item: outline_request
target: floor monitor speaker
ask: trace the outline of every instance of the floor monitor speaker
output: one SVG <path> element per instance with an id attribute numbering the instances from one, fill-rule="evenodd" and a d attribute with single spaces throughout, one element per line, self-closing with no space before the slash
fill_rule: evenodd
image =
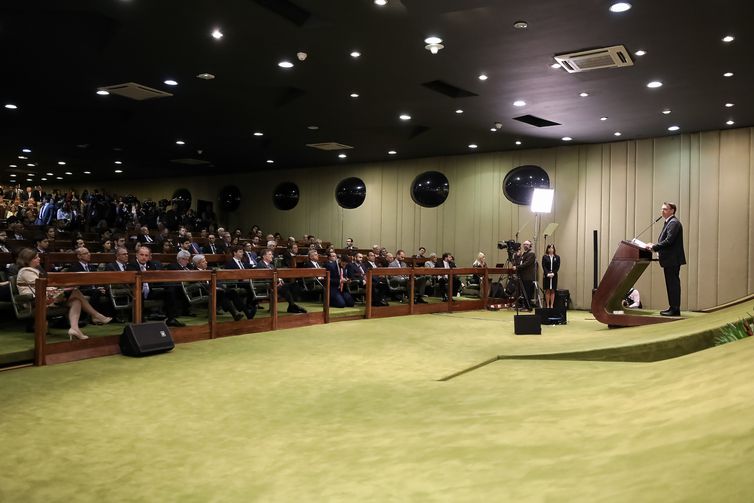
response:
<path id="1" fill-rule="evenodd" d="M 133 356 L 143 356 L 170 351 L 174 348 L 174 343 L 167 325 L 163 322 L 149 322 L 147 323 L 130 323 L 126 325 L 120 338 L 120 347 L 122 355 Z"/>
<path id="2" fill-rule="evenodd" d="M 541 325 L 539 316 L 533 315 L 514 315 L 514 331 L 516 335 L 537 335 L 541 334 Z"/>

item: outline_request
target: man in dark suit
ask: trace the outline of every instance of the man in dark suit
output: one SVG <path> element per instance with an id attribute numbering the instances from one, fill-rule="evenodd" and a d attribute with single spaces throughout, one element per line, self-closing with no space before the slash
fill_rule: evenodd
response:
<path id="1" fill-rule="evenodd" d="M 247 280 L 241 280 L 237 283 L 235 283 L 226 285 L 226 289 L 236 288 L 236 289 L 245 291 L 246 305 L 245 313 L 248 319 L 252 319 L 255 315 L 257 311 L 257 304 L 258 304 L 251 286 L 251 283 Z M 226 269 L 237 269 L 242 270 L 247 269 L 251 269 L 251 267 L 244 264 L 243 259 L 244 252 L 243 247 L 236 245 L 231 248 L 232 252 L 232 256 L 230 260 L 227 261 L 224 267 Z"/>
<path id="2" fill-rule="evenodd" d="M 513 268 L 521 280 L 524 288 L 527 301 L 527 305 L 523 306 L 530 309 L 531 303 L 533 299 L 534 289 L 534 283 L 536 276 L 536 258 L 535 254 L 532 250 L 532 245 L 531 241 L 527 240 L 522 243 L 522 247 L 514 258 L 514 264 Z"/>
<path id="3" fill-rule="evenodd" d="M 176 319 L 179 309 L 179 304 L 174 289 L 168 288 L 155 289 L 147 281 L 142 284 L 142 293 L 145 300 L 162 299 L 165 312 L 167 318 L 165 323 L 169 326 L 182 327 L 186 325 Z M 141 271 L 160 270 L 161 268 L 158 263 L 151 261 L 151 248 L 141 245 L 136 251 L 136 261 L 128 266 L 127 270 L 134 271 Z"/>
<path id="4" fill-rule="evenodd" d="M 113 272 L 122 272 L 128 270 L 128 249 L 121 247 L 116 249 L 115 254 L 115 261 L 105 265 L 105 270 Z"/>
<path id="5" fill-rule="evenodd" d="M 338 308 L 349 307 L 353 307 L 355 302 L 348 289 L 349 280 L 346 275 L 345 271 L 346 261 L 345 255 L 339 258 L 335 252 L 331 252 L 328 260 L 324 266 L 330 273 L 330 306 Z"/>
<path id="6" fill-rule="evenodd" d="M 456 265 L 450 252 L 444 252 L 441 260 L 436 263 L 436 268 L 445 268 L 447 269 L 456 268 Z M 447 290 L 448 280 L 448 276 L 441 276 L 439 279 L 439 285 L 442 292 L 442 301 L 448 301 Z M 460 289 L 461 281 L 456 275 L 453 277 L 452 296 L 456 295 Z"/>
<path id="7" fill-rule="evenodd" d="M 665 222 L 656 244 L 648 243 L 647 248 L 658 252 L 660 265 L 663 269 L 669 305 L 669 309 L 659 312 L 664 316 L 680 316 L 681 287 L 680 280 L 680 266 L 686 264 L 686 260 L 683 245 L 683 233 L 682 224 L 676 216 L 676 204 L 669 202 L 663 202 L 661 210 Z"/>
<path id="8" fill-rule="evenodd" d="M 386 277 L 384 276 L 373 276 L 372 287 L 373 296 L 372 301 L 372 306 L 389 306 L 388 299 L 389 289 Z M 376 255 L 374 251 L 369 251 L 367 255 L 367 260 L 363 262 L 363 267 L 365 271 L 379 267 L 376 261 Z M 357 262 L 358 260 L 358 254 L 357 255 Z"/>
<path id="9" fill-rule="evenodd" d="M 223 245 L 222 247 L 216 242 L 216 238 L 214 234 L 209 234 L 207 238 L 209 243 L 203 249 L 203 254 L 221 254 L 225 252 L 225 248 Z"/>
<path id="10" fill-rule="evenodd" d="M 278 279 L 278 292 L 289 304 L 287 312 L 292 313 L 306 313 L 307 311 L 302 307 L 297 305 L 294 300 L 290 285 L 285 283 L 282 279 Z M 257 269 L 269 269 L 274 270 L 276 269 L 272 262 L 273 262 L 273 250 L 268 248 L 263 250 L 260 259 L 257 263 Z"/>
<path id="11" fill-rule="evenodd" d="M 243 246 L 243 251 L 244 251 L 242 259 L 247 268 L 252 268 L 250 269 L 256 268 L 257 264 L 257 254 L 253 250 L 252 244 L 250 242 L 246 242 Z"/>
<path id="12" fill-rule="evenodd" d="M 115 315 L 113 307 L 105 298 L 107 292 L 103 286 L 88 285 L 86 286 L 80 286 L 79 291 L 90 298 L 90 303 L 99 311 L 111 317 Z M 76 250 L 77 262 L 73 263 L 69 268 L 69 272 L 96 272 L 97 268 L 92 266 L 90 263 L 91 254 L 87 248 L 81 247 Z"/>

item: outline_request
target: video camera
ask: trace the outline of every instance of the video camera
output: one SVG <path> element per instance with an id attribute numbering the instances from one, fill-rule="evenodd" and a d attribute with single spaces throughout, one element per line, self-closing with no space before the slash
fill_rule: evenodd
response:
<path id="1" fill-rule="evenodd" d="M 517 242 L 511 239 L 504 241 L 499 241 L 497 244 L 497 249 L 502 250 L 507 249 L 508 258 L 508 262 L 513 262 L 513 258 L 515 253 L 521 248 L 521 243 Z"/>

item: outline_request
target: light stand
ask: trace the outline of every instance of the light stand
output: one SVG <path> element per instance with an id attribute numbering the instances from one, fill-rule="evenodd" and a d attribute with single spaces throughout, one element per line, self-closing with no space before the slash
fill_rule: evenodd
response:
<path id="1" fill-rule="evenodd" d="M 538 238 L 540 231 L 542 213 L 551 213 L 554 196 L 554 189 L 545 189 L 535 188 L 532 195 L 531 210 L 535 215 L 535 226 L 533 242 L 533 248 L 535 255 L 535 271 L 534 290 L 536 297 L 536 302 L 538 307 L 542 307 L 542 300 L 540 294 L 540 289 L 538 285 L 538 257 L 540 256 L 538 246 Z"/>

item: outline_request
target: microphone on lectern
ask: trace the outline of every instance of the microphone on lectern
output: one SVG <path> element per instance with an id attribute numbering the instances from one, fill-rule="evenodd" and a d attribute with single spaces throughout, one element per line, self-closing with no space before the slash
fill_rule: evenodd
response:
<path id="1" fill-rule="evenodd" d="M 644 233 L 656 223 L 660 221 L 663 218 L 661 214 L 660 216 L 655 219 L 652 223 L 644 229 L 638 234 L 634 237 L 632 241 L 635 240 Z"/>

